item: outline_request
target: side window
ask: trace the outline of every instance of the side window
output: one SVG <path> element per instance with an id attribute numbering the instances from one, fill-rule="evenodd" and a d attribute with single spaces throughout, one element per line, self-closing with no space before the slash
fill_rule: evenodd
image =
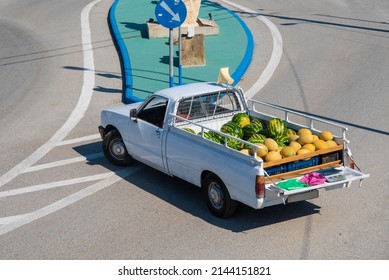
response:
<path id="1" fill-rule="evenodd" d="M 167 99 L 159 96 L 156 96 L 149 99 L 149 100 L 143 108 L 138 112 L 137 116 L 138 118 L 157 126 L 162 128 L 164 120 L 167 107 L 168 101 Z"/>

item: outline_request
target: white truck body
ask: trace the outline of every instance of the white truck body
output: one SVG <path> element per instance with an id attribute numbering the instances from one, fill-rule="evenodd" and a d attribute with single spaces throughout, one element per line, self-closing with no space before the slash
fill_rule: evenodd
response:
<path id="1" fill-rule="evenodd" d="M 103 139 L 103 150 L 112 163 L 124 165 L 131 162 L 133 158 L 165 173 L 182 179 L 204 189 L 204 196 L 212 213 L 223 218 L 233 214 L 238 201 L 256 209 L 270 206 L 315 198 L 319 195 L 318 189 L 329 190 L 348 187 L 353 180 L 361 180 L 369 176 L 351 168 L 352 163 L 345 133 L 346 128 L 330 122 L 269 104 L 253 100 L 246 100 L 240 88 L 212 83 L 198 83 L 160 90 L 141 103 L 135 103 L 105 110 L 101 114 L 101 124 L 99 129 Z M 211 141 L 205 137 L 207 132 L 212 131 L 227 139 L 234 139 L 256 151 L 256 145 L 220 132 L 220 127 L 239 112 L 246 112 L 250 117 L 266 121 L 276 117 L 284 119 L 289 127 L 297 130 L 303 126 L 320 133 L 320 126 L 340 130 L 340 136 L 335 137 L 342 150 L 337 149 L 338 157 L 336 161 L 282 174 L 268 175 L 265 162 L 258 156 L 245 154 L 228 146 Z M 277 182 L 292 178 L 300 178 L 306 173 L 325 168 L 336 169 L 338 173 L 346 175 L 343 179 L 335 182 L 326 182 L 322 184 L 300 189 L 286 190 L 278 187 Z M 196 134 L 187 131 L 188 128 L 194 130 Z M 180 112 L 184 107 L 185 113 Z M 322 156 L 319 152 L 315 156 Z"/>

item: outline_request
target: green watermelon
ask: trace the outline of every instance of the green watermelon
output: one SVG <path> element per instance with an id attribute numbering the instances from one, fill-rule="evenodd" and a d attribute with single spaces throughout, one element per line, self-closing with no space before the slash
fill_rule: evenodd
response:
<path id="1" fill-rule="evenodd" d="M 266 139 L 266 136 L 265 136 L 261 134 L 256 134 L 252 136 L 247 140 L 247 141 L 254 144 L 259 144 L 257 143 L 263 144 L 265 139 Z"/>
<path id="2" fill-rule="evenodd" d="M 220 139 L 222 138 L 215 136 L 217 134 L 211 131 L 207 131 L 209 132 L 204 132 L 204 138 L 205 138 L 214 142 L 215 142 L 219 144 L 223 144 L 224 142 L 225 141 Z M 201 132 L 197 135 L 200 135 L 201 137 Z"/>
<path id="3" fill-rule="evenodd" d="M 247 140 L 248 139 L 252 136 L 256 134 L 258 131 L 259 133 L 259 131 L 255 125 L 251 124 L 247 125 L 242 129 L 244 134 L 243 139 Z"/>
<path id="4" fill-rule="evenodd" d="M 249 124 L 250 124 L 250 120 L 249 116 L 245 113 L 238 113 L 234 115 L 231 121 L 236 124 L 240 126 L 242 128 Z"/>
<path id="5" fill-rule="evenodd" d="M 250 124 L 251 124 L 255 125 L 258 129 L 258 131 L 260 131 L 264 129 L 265 128 L 262 122 L 258 119 L 252 119 Z"/>
<path id="6" fill-rule="evenodd" d="M 242 147 L 242 142 L 239 141 L 231 138 L 228 138 L 227 141 L 227 146 L 231 148 L 236 150 L 240 150 Z"/>
<path id="7" fill-rule="evenodd" d="M 279 146 L 283 147 L 286 146 L 289 141 L 289 137 L 285 135 L 280 135 L 282 136 L 278 136 L 274 138 L 274 139 L 278 145 Z"/>
<path id="8" fill-rule="evenodd" d="M 278 118 L 274 118 L 276 119 L 271 119 L 268 124 L 267 129 L 268 133 L 270 138 L 274 138 L 285 135 L 287 131 L 287 127 L 285 121 L 282 120 Z"/>
<path id="9" fill-rule="evenodd" d="M 297 132 L 292 129 L 288 128 L 286 134 L 286 136 L 290 137 L 291 136 L 297 134 L 295 133 Z"/>
<path id="10" fill-rule="evenodd" d="M 243 139 L 248 139 L 255 134 L 256 134 L 263 130 L 263 126 L 261 122 L 258 120 L 253 120 L 250 124 L 243 127 L 243 130 L 244 134 Z"/>
<path id="11" fill-rule="evenodd" d="M 238 125 L 231 121 L 227 122 L 228 123 L 223 124 L 220 130 L 221 132 L 232 135 L 238 138 L 242 138 L 243 136 L 243 132 L 242 128 Z"/>
<path id="12" fill-rule="evenodd" d="M 182 129 L 194 134 L 196 134 L 194 130 L 190 128 L 186 127 L 184 128 L 182 128 Z"/>
<path id="13" fill-rule="evenodd" d="M 212 131 L 207 132 L 209 133 L 211 137 L 216 141 L 214 142 L 217 142 L 221 144 L 225 143 L 224 142 L 224 136 L 222 136 L 222 135 Z"/>

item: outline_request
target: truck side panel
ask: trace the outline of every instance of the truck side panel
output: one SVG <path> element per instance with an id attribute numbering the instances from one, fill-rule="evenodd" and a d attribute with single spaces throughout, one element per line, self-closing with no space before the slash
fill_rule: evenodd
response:
<path id="1" fill-rule="evenodd" d="M 220 145 L 196 135 L 187 132 L 175 127 L 171 127 L 167 136 L 166 146 L 167 162 L 169 173 L 201 187 L 201 177 L 204 172 L 211 172 L 217 175 L 223 181 L 227 188 L 232 199 L 239 201 L 254 208 L 258 208 L 259 203 L 256 197 L 255 190 L 255 183 L 256 175 L 261 175 L 262 170 L 259 164 L 250 161 L 248 156 L 244 155 L 239 152 Z"/>

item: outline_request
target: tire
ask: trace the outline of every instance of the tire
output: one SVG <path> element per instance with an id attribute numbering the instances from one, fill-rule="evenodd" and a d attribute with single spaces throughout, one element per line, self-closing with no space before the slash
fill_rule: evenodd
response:
<path id="1" fill-rule="evenodd" d="M 126 166 L 130 165 L 134 160 L 128 153 L 122 138 L 117 129 L 113 129 L 104 136 L 102 147 L 103 145 L 103 150 L 104 154 L 109 161 L 113 164 L 119 166 Z"/>
<path id="2" fill-rule="evenodd" d="M 236 212 L 237 204 L 236 200 L 232 200 L 227 189 L 221 179 L 214 174 L 210 173 L 204 178 L 202 187 L 203 191 L 203 195 L 207 205 L 211 212 L 211 213 L 220 218 L 226 218 L 232 216 Z"/>

